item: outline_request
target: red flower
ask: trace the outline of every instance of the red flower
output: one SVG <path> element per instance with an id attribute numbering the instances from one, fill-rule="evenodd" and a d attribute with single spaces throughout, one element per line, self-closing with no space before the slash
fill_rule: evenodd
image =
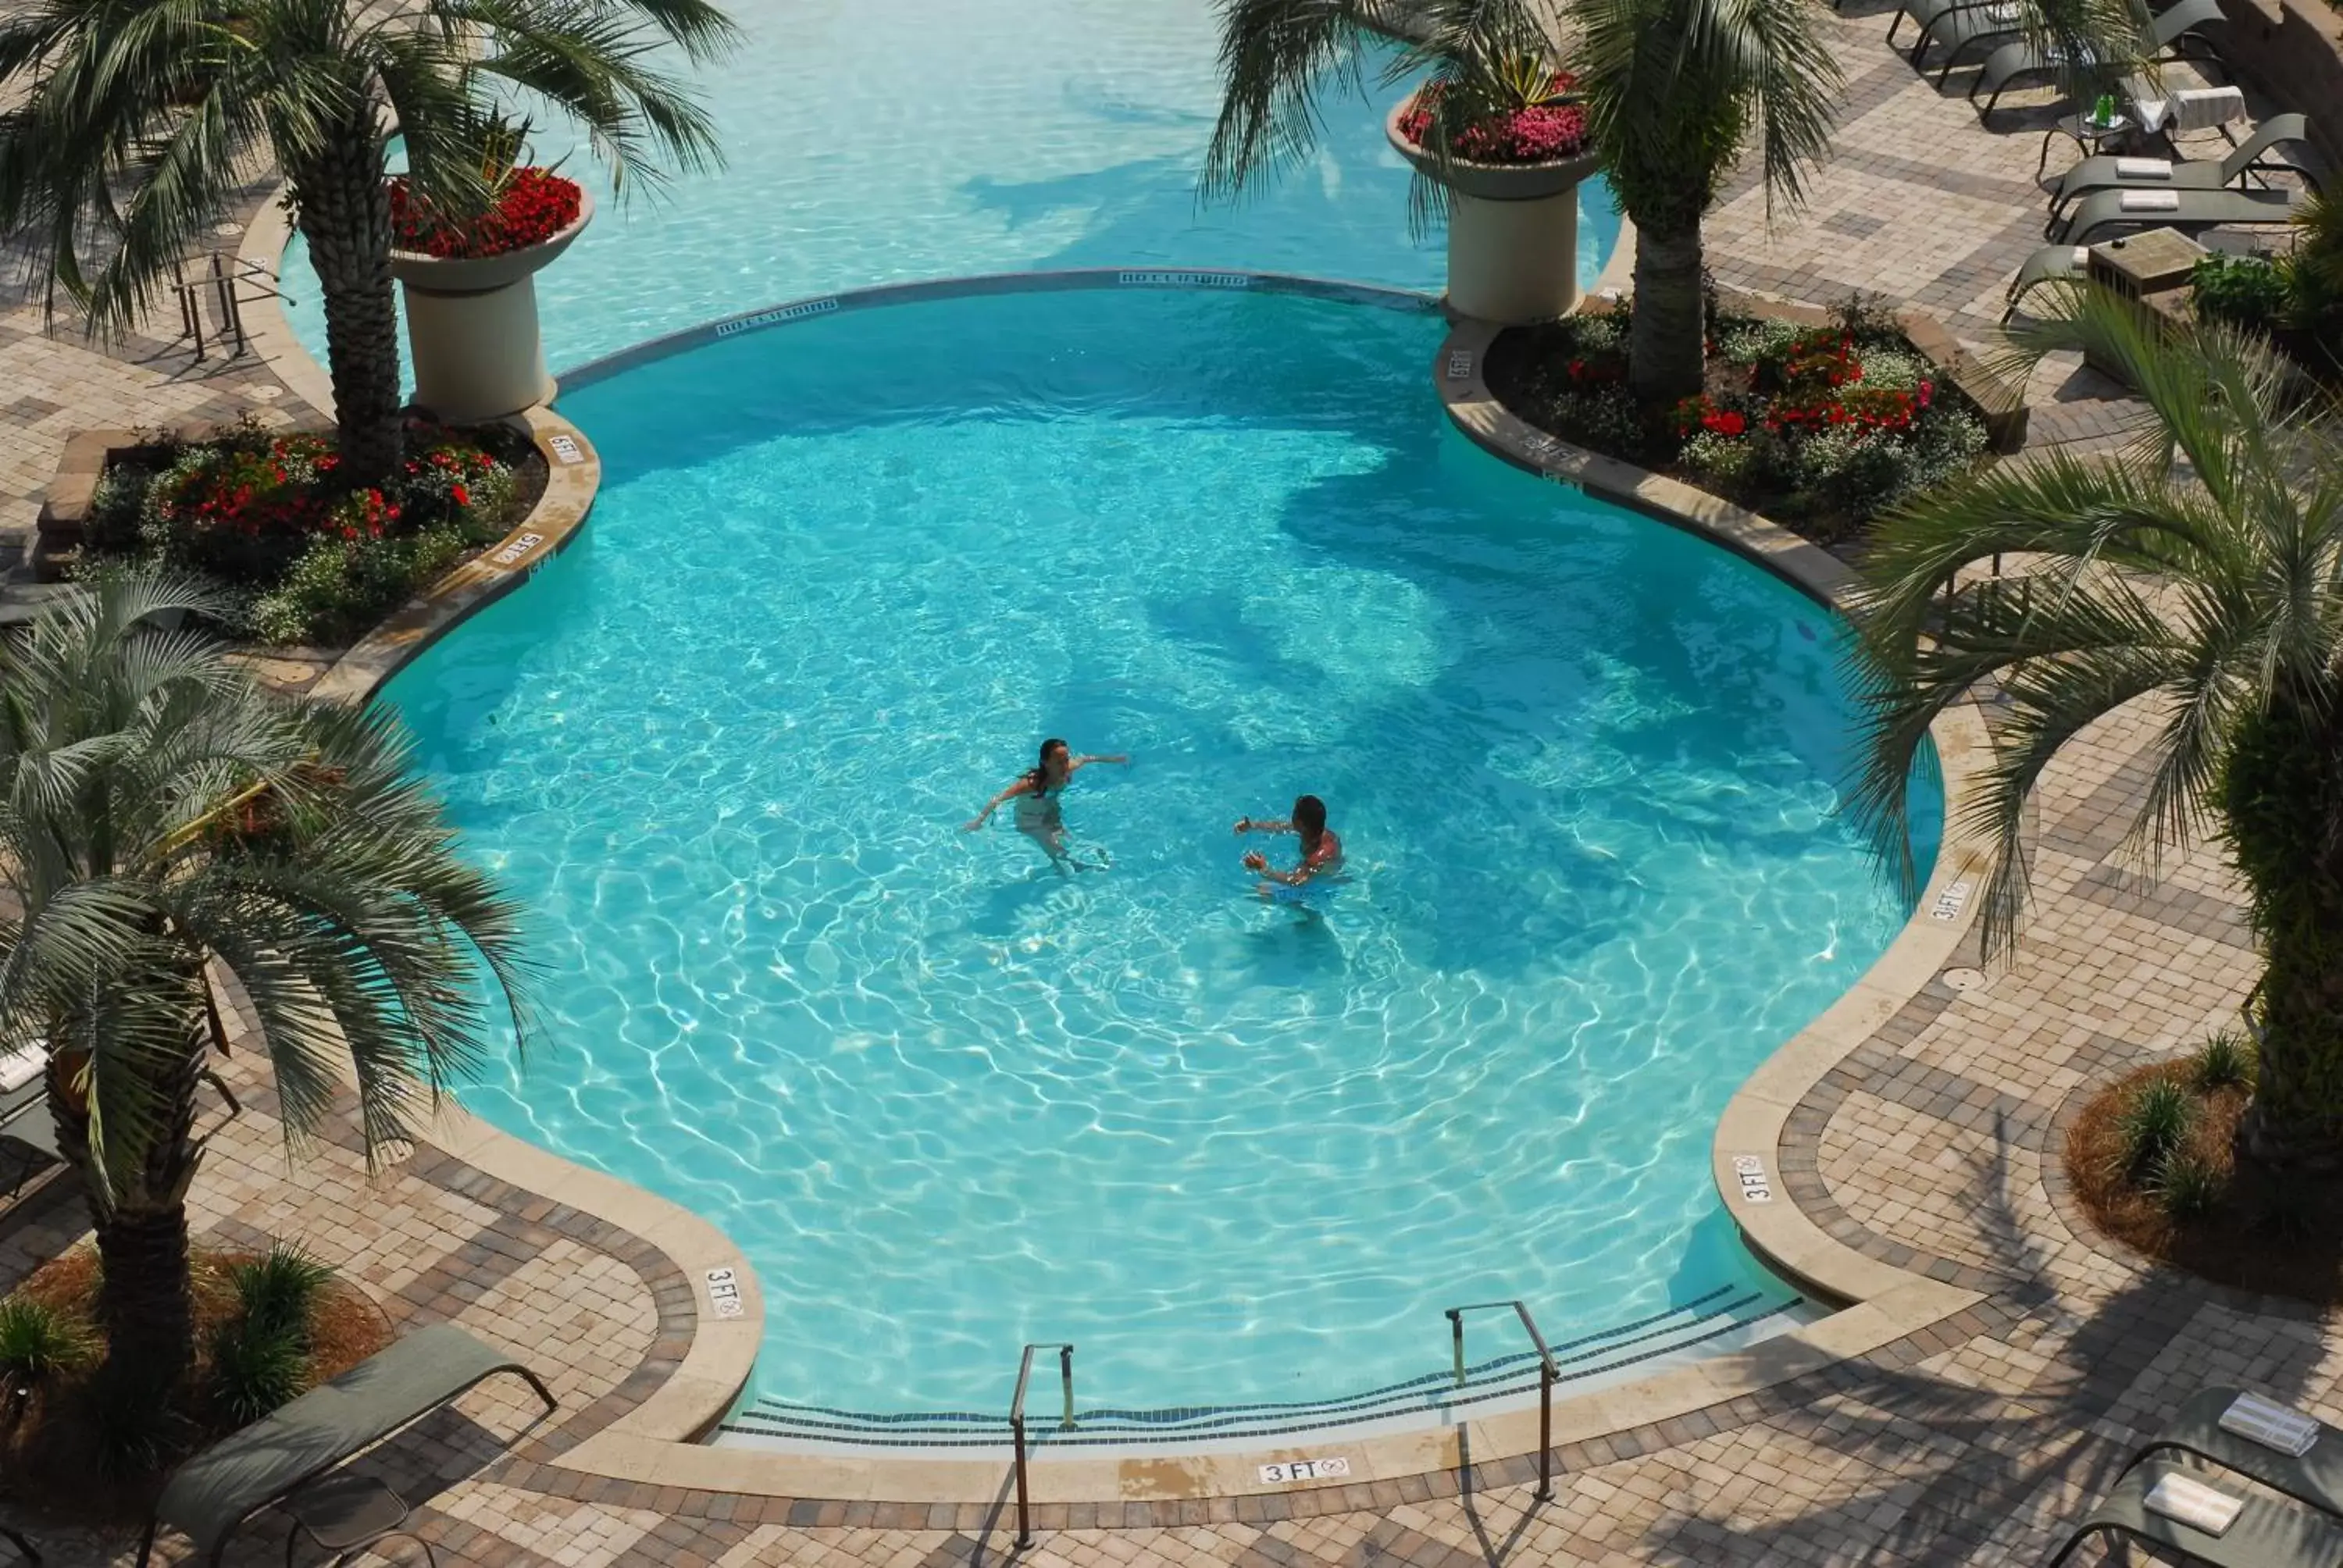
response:
<path id="1" fill-rule="evenodd" d="M 520 167 L 512 169 L 490 210 L 464 222 L 446 220 L 413 193 L 406 176 L 394 176 L 388 187 L 395 248 L 442 257 L 476 257 L 492 256 L 543 243 L 576 221 L 582 208 L 583 192 L 575 182 L 540 167 Z"/>
<path id="2" fill-rule="evenodd" d="M 465 486 L 459 483 L 451 487 L 451 495 L 453 501 L 459 507 L 468 507 L 471 503 L 468 489 Z"/>

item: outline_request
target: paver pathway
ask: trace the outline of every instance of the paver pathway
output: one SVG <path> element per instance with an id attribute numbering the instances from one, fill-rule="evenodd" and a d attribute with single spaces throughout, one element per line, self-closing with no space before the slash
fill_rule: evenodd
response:
<path id="1" fill-rule="evenodd" d="M 1872 1356 L 1674 1422 L 1564 1451 L 1555 1501 L 1532 1511 L 1524 1465 L 1226 1503 L 1041 1509 L 1032 1563 L 1213 1563 L 1256 1568 L 1384 1564 L 1990 1563 L 2031 1562 L 2108 1473 L 2127 1442 L 2202 1381 L 2242 1379 L 2343 1422 L 2338 1344 L 2310 1313 L 2137 1267 L 2088 1236 L 2056 1178 L 2062 1126 L 2087 1087 L 2129 1063 L 2187 1050 L 2233 1015 L 2255 971 L 2235 888 L 2215 853 L 2199 849 L 2146 880 L 2122 856 L 2122 829 L 2141 791 L 2144 725 L 2126 713 L 2071 746 L 2041 789 L 2036 903 L 2024 950 L 1978 989 L 1929 988 L 1815 1088 L 1793 1116 L 1781 1175 L 1790 1196 L 1857 1250 L 1982 1291 L 1963 1316 Z M 287 1180 L 266 1087 L 246 1079 L 246 1114 L 221 1135 L 196 1193 L 199 1229 L 233 1241 L 297 1236 L 357 1275 L 402 1321 L 456 1317 L 530 1358 L 565 1399 L 560 1418 L 525 1431 L 522 1402 L 489 1390 L 389 1444 L 374 1462 L 425 1506 L 443 1564 L 854 1564 L 909 1568 L 1002 1561 L 1010 1533 L 982 1509 L 733 1498 L 582 1478 L 559 1468 L 559 1452 L 659 1383 L 694 1330 L 691 1291 L 659 1249 L 424 1149 L 370 1191 L 346 1128 Z M 1723 282 L 1827 304 L 1856 286 L 1925 302 L 1974 337 L 1997 315 L 2000 284 L 2038 236 L 2041 205 L 2029 187 L 2039 133 L 1984 134 L 1958 96 L 1942 100 L 1883 45 L 1885 13 L 1833 23 L 1852 83 L 1839 158 L 1804 216 L 1767 235 L 1759 196 L 1744 182 L 1712 225 L 1713 265 Z M 22 314 L 0 319 L 0 387 L 18 362 L 46 367 L 31 402 L 0 405 L 10 456 L 0 487 L 21 508 L 45 477 L 17 437 L 195 411 L 251 382 L 190 382 L 24 336 Z M 2103 441 L 2121 410 L 2080 376 L 2056 369 L 2043 380 L 2036 440 Z M 81 1228 L 64 1183 L 0 1227 L 0 1290 Z M 46 1542 L 65 1563 L 122 1561 L 119 1546 L 67 1532 Z M 272 1535 L 247 1542 L 233 1562 L 277 1561 Z"/>

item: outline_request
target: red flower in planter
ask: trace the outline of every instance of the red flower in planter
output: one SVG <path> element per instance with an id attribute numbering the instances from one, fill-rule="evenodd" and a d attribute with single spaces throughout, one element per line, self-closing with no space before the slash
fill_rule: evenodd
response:
<path id="1" fill-rule="evenodd" d="M 542 167 L 528 166 L 511 169 L 489 210 L 467 220 L 451 220 L 435 210 L 413 191 L 406 176 L 393 176 L 389 187 L 394 248 L 445 258 L 475 258 L 502 254 L 542 243 L 576 221 L 582 208 L 583 192 L 575 182 Z"/>
<path id="2" fill-rule="evenodd" d="M 1577 156 L 1585 149 L 1587 127 L 1584 111 L 1574 104 L 1548 101 L 1512 107 L 1486 119 L 1453 130 L 1450 148 L 1454 156 L 1474 162 L 1501 165 L 1533 164 L 1557 161 Z M 1436 85 L 1424 88 L 1397 124 L 1400 134 L 1417 147 L 1427 147 L 1434 128 L 1434 113 L 1440 89 Z M 1552 75 L 1546 91 L 1556 98 L 1574 85 L 1574 75 L 1560 71 Z"/>

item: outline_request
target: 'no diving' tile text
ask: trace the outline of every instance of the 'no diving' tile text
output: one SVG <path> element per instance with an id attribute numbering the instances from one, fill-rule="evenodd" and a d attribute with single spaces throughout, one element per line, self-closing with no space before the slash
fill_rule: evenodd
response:
<path id="1" fill-rule="evenodd" d="M 575 438 L 565 432 L 549 437 L 547 444 L 558 460 L 566 465 L 577 464 L 585 460 L 585 454 Z"/>
<path id="2" fill-rule="evenodd" d="M 835 297 L 825 297 L 717 324 L 712 334 L 720 338 L 764 326 L 793 320 L 837 310 L 840 304 Z"/>
<path id="3" fill-rule="evenodd" d="M 1228 288 L 1242 289 L 1252 287 L 1252 278 L 1244 274 L 1168 271 L 1123 271 L 1119 274 L 1119 283 L 1123 286 Z"/>

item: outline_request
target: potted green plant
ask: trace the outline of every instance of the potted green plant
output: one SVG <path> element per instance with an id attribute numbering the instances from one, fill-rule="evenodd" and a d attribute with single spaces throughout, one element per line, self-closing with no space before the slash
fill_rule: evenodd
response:
<path id="1" fill-rule="evenodd" d="M 481 133 L 485 203 L 474 209 L 452 210 L 426 200 L 399 175 L 388 182 L 393 236 L 391 268 L 402 289 L 418 404 L 446 424 L 466 425 L 506 416 L 552 399 L 557 388 L 544 364 L 533 276 L 562 254 L 590 222 L 594 209 L 590 195 L 555 168 L 525 164 L 528 126 L 495 120 Z"/>

